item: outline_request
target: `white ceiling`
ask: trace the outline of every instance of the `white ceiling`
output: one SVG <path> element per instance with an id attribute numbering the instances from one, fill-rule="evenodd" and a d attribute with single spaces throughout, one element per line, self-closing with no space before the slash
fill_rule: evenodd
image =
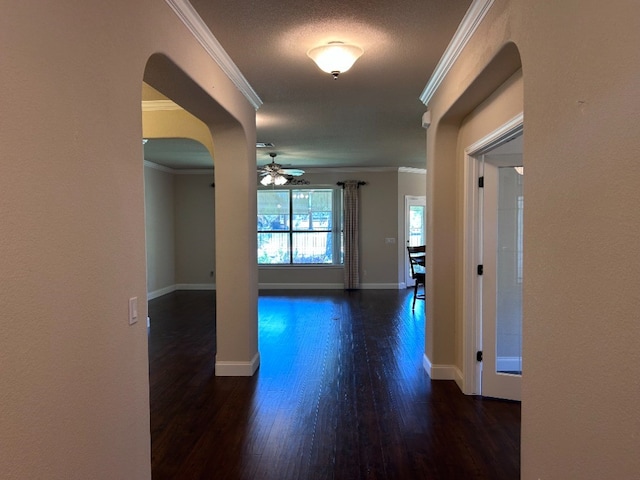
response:
<path id="1" fill-rule="evenodd" d="M 377 0 L 323 1 L 265 0 L 256 1 L 219 0 L 190 0 L 193 6 L 264 103 L 257 113 L 257 141 L 275 143 L 273 148 L 257 150 L 258 165 L 266 164 L 270 150 L 278 153 L 278 162 L 302 168 L 325 167 L 425 167 L 425 132 L 421 125 L 421 118 L 426 108 L 418 99 L 472 0 L 403 0 L 395 2 Z M 145 159 L 176 168 L 211 167 L 211 161 L 205 149 L 184 141 L 150 140 L 145 147 Z M 310 48 L 335 40 L 356 44 L 364 49 L 364 54 L 351 69 L 336 80 L 316 67 L 306 54 Z"/>

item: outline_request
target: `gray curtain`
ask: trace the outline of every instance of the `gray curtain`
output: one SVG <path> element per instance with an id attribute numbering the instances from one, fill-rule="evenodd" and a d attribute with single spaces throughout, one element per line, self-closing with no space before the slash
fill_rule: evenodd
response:
<path id="1" fill-rule="evenodd" d="M 358 220 L 359 202 L 359 186 L 362 182 L 352 180 L 343 182 L 344 194 L 344 288 L 347 290 L 358 289 L 360 285 L 359 278 L 359 224 Z"/>

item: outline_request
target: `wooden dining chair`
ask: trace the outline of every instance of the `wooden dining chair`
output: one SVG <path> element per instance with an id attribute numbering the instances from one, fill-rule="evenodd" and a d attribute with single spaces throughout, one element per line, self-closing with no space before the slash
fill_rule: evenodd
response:
<path id="1" fill-rule="evenodd" d="M 407 246 L 408 253 L 411 271 L 411 276 L 414 281 L 414 291 L 412 309 L 415 309 L 415 305 L 416 299 L 425 300 L 425 282 L 426 278 L 425 263 L 426 248 L 425 244 L 420 246 Z M 419 287 L 422 286 L 422 293 L 419 295 Z"/>

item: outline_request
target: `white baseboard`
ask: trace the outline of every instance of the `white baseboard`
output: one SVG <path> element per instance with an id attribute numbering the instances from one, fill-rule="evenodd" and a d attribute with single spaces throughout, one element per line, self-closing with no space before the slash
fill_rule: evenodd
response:
<path id="1" fill-rule="evenodd" d="M 430 360 L 426 354 L 426 352 L 423 356 L 423 367 L 429 376 L 431 377 L 431 371 L 432 365 Z"/>
<path id="2" fill-rule="evenodd" d="M 259 283 L 259 290 L 271 290 L 275 289 L 288 290 L 344 290 L 344 283 Z M 216 283 L 208 283 L 206 284 L 177 284 L 154 291 L 147 294 L 147 299 L 150 300 L 175 291 L 184 290 L 216 290 Z M 359 288 L 363 290 L 388 289 L 403 289 L 407 287 L 404 283 L 362 283 Z"/>
<path id="3" fill-rule="evenodd" d="M 216 288 L 216 284 L 214 283 L 209 283 L 205 284 L 176 284 L 175 289 L 176 290 L 215 290 Z"/>
<path id="4" fill-rule="evenodd" d="M 215 369 L 215 376 L 252 376 L 258 368 L 260 364 L 260 355 L 258 351 L 250 362 L 229 361 L 218 361 L 216 358 Z"/>
<path id="5" fill-rule="evenodd" d="M 166 287 L 150 292 L 147 293 L 147 300 L 151 300 L 175 291 L 176 289 L 176 285 L 172 285 L 167 287 Z"/>
<path id="6" fill-rule="evenodd" d="M 423 356 L 423 366 L 429 376 L 433 380 L 456 380 L 456 372 L 457 368 L 453 365 L 443 365 L 433 364 L 425 353 Z"/>
<path id="7" fill-rule="evenodd" d="M 396 290 L 400 289 L 400 284 L 396 283 L 361 283 L 360 288 L 364 290 L 387 289 L 391 289 Z"/>
<path id="8" fill-rule="evenodd" d="M 151 300 L 175 291 L 182 290 L 215 290 L 216 288 L 215 283 L 210 283 L 208 284 L 176 284 L 153 291 L 147 293 L 147 300 Z"/>
<path id="9" fill-rule="evenodd" d="M 288 290 L 292 289 L 299 290 L 310 289 L 329 290 L 327 289 L 336 290 L 341 290 L 345 288 L 343 283 L 259 283 L 259 289 L 264 290 L 279 289 Z"/>
<path id="10" fill-rule="evenodd" d="M 460 369 L 456 366 L 454 366 L 455 372 L 454 371 L 455 377 L 454 379 L 461 392 L 465 393 L 464 384 L 464 378 L 463 374 Z"/>
<path id="11" fill-rule="evenodd" d="M 278 289 L 287 290 L 305 290 L 309 289 L 326 290 L 344 290 L 344 283 L 259 283 L 259 289 L 264 290 Z M 363 290 L 388 289 L 392 289 L 394 290 L 403 288 L 402 284 L 392 283 L 361 283 L 359 288 Z"/>

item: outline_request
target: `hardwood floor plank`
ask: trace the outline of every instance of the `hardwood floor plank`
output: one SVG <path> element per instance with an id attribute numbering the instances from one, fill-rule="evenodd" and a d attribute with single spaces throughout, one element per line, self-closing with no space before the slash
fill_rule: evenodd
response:
<path id="1" fill-rule="evenodd" d="M 259 300 L 259 344 L 262 365 L 253 377 L 215 377 L 215 292 L 175 292 L 151 301 L 149 341 L 152 465 L 153 479 L 306 480 L 381 479 L 519 479 L 520 404 L 465 396 L 452 381 L 431 381 L 422 367 L 425 321 L 423 308 L 411 309 L 411 291 L 382 290 L 378 291 L 263 291 Z"/>

